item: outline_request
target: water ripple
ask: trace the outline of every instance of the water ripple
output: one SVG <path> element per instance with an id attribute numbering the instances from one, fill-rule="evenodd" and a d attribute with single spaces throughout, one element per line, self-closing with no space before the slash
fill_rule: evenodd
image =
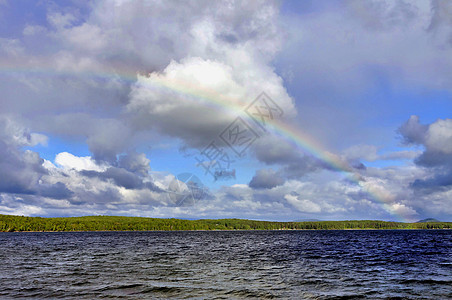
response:
<path id="1" fill-rule="evenodd" d="M 288 231 L 156 232 L 12 233 L 0 233 L 0 298 L 52 298 L 85 299 L 99 298 L 154 299 L 271 299 L 276 298 L 299 299 L 445 299 L 451 297 L 452 250 L 452 233 L 448 231 L 423 231 L 419 230 L 391 231 Z"/>

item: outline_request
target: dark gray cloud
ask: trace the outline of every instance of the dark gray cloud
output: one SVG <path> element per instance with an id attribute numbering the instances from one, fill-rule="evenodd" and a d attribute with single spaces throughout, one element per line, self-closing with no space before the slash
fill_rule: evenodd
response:
<path id="1" fill-rule="evenodd" d="M 249 187 L 257 189 L 270 189 L 280 185 L 284 184 L 285 180 L 275 171 L 271 169 L 260 169 L 262 170 L 257 170 L 256 173 L 253 177 L 249 183 Z"/>
<path id="2" fill-rule="evenodd" d="M 286 140 L 282 138 L 275 136 L 269 135 L 259 139 L 253 144 L 252 150 L 258 160 L 266 164 L 270 165 L 274 164 L 285 165 L 295 163 L 303 158 L 303 153 L 297 149 Z"/>
<path id="3" fill-rule="evenodd" d="M 162 190 L 155 185 L 149 178 L 150 166 L 150 161 L 144 153 L 137 153 L 136 150 L 123 155 L 120 155 L 115 163 L 116 166 L 110 166 L 104 171 L 83 170 L 79 171 L 81 175 L 91 178 L 98 178 L 105 181 L 111 179 L 115 185 L 123 187 L 127 189 L 148 189 L 157 192 L 162 192 Z"/>
<path id="4" fill-rule="evenodd" d="M 452 165 L 452 119 L 440 119 L 430 124 L 421 124 L 418 116 L 411 116 L 409 120 L 402 125 L 398 130 L 405 142 L 409 144 L 416 144 L 424 146 L 424 150 L 421 155 L 416 158 L 415 162 L 419 165 L 427 167 L 448 167 Z"/>
<path id="5" fill-rule="evenodd" d="M 440 188 L 445 189 L 451 189 L 452 187 L 452 172 L 446 170 L 443 173 L 435 174 L 434 177 L 422 180 L 417 179 L 412 183 L 412 187 L 420 189 L 423 189 L 437 191 L 439 187 Z"/>
<path id="6" fill-rule="evenodd" d="M 152 191 L 161 192 L 163 191 L 153 183 L 148 181 L 145 181 L 143 177 L 139 175 L 122 168 L 112 167 L 108 167 L 105 171 L 101 172 L 97 171 L 85 170 L 80 171 L 81 175 L 91 178 L 98 178 L 102 180 L 107 180 L 112 179 L 115 185 L 123 187 L 127 189 L 141 189 L 145 188 Z"/>
<path id="7" fill-rule="evenodd" d="M 425 192 L 433 193 L 438 191 L 438 187 L 442 190 L 451 188 L 452 182 L 452 119 L 439 119 L 430 124 L 421 124 L 418 116 L 411 116 L 410 119 L 401 126 L 398 131 L 402 136 L 406 143 L 416 144 L 424 146 L 424 151 L 413 161 L 419 166 L 426 168 L 430 173 L 429 178 L 417 179 L 410 186 L 416 189 L 421 189 Z"/>
<path id="8" fill-rule="evenodd" d="M 439 151 L 431 150 L 428 149 L 425 151 L 419 156 L 415 159 L 415 163 L 419 165 L 420 166 L 433 168 L 436 167 L 442 168 L 443 167 L 452 167 L 452 155 L 447 153 L 444 153 Z"/>
<path id="9" fill-rule="evenodd" d="M 398 132 L 403 138 L 404 143 L 409 144 L 424 144 L 426 135 L 428 129 L 428 125 L 420 124 L 419 120 L 419 116 L 413 115 L 404 123 L 399 127 Z"/>
<path id="10" fill-rule="evenodd" d="M 36 194 L 40 196 L 47 197 L 55 199 L 70 199 L 74 194 L 74 192 L 70 190 L 66 187 L 66 185 L 61 182 L 58 182 L 54 184 L 40 184 L 37 189 L 37 193 Z"/>
<path id="11" fill-rule="evenodd" d="M 96 177 L 105 180 L 112 179 L 116 185 L 130 189 L 138 189 L 143 187 L 143 183 L 140 177 L 124 169 L 113 167 L 109 167 L 106 171 L 102 172 L 85 170 L 79 172 L 84 176 L 92 178 Z"/>
<path id="12" fill-rule="evenodd" d="M 441 46 L 452 47 L 452 21 L 451 16 L 452 8 L 452 4 L 450 1 L 432 0 L 431 3 L 432 12 L 433 12 L 431 20 L 428 29 L 429 32 L 433 33 L 437 42 L 439 42 Z"/>
<path id="13" fill-rule="evenodd" d="M 3 147 L 0 151 L 0 192 L 23 194 L 32 194 L 36 193 L 36 187 L 40 178 L 48 172 L 42 167 L 42 160 L 37 153 L 31 151 L 20 153 L 19 150 L 5 148 Z M 6 146 L 3 144 L 0 142 L 0 146 Z"/>
<path id="14" fill-rule="evenodd" d="M 93 154 L 93 158 L 98 161 L 112 163 L 116 162 L 117 158 L 117 154 L 127 149 L 130 145 L 131 137 L 133 132 L 119 120 L 113 119 L 101 119 L 96 121 L 96 127 L 92 128 L 89 138 L 86 141 L 90 150 Z"/>
<path id="15" fill-rule="evenodd" d="M 130 172 L 138 174 L 142 176 L 144 176 L 148 175 L 149 171 L 151 170 L 150 165 L 150 160 L 148 159 L 144 153 L 137 153 L 136 151 L 132 151 L 134 152 L 131 152 L 126 155 L 120 155 L 118 159 L 118 167 L 123 168 Z"/>
<path id="16" fill-rule="evenodd" d="M 306 154 L 301 150 L 286 140 L 276 136 L 271 136 L 270 135 L 258 139 L 253 145 L 251 150 L 258 160 L 268 165 L 281 166 L 280 172 L 281 176 L 292 179 L 301 178 L 307 174 L 321 170 L 331 170 L 336 171 L 332 166 L 308 154 Z"/>
<path id="17" fill-rule="evenodd" d="M 104 171 L 83 170 L 79 171 L 81 175 L 91 178 L 98 178 L 102 180 L 112 180 L 115 184 L 115 185 L 123 187 L 127 189 L 143 189 L 145 188 L 157 192 L 161 192 L 163 191 L 159 188 L 150 180 L 149 175 L 151 168 L 149 164 L 149 160 L 144 153 L 140 153 L 133 151 L 119 156 L 115 165 L 117 166 L 110 166 Z"/>
<path id="18" fill-rule="evenodd" d="M 314 172 L 323 168 L 322 162 L 321 162 L 310 156 L 305 154 L 285 140 L 277 137 L 267 136 L 267 137 L 257 140 L 255 144 L 253 145 L 252 150 L 258 160 L 268 165 L 277 165 L 282 166 L 282 175 L 289 178 L 299 178 L 309 173 Z"/>
<path id="19" fill-rule="evenodd" d="M 0 192 L 22 194 L 35 194 L 39 181 L 43 175 L 47 174 L 47 170 L 42 165 L 44 161 L 37 153 L 29 150 L 25 151 L 20 149 L 21 147 L 33 145 L 32 135 L 7 117 L 0 116 Z"/>
<path id="20" fill-rule="evenodd" d="M 1 125 L 0 132 L 0 193 L 14 194 L 19 195 L 33 195 L 57 199 L 65 199 L 69 198 L 74 194 L 61 181 L 53 184 L 45 182 L 45 177 L 49 175 L 49 171 L 43 166 L 44 161 L 38 153 L 28 150 L 23 151 L 20 147 L 33 145 L 34 134 L 31 133 L 6 117 L 1 117 L 0 120 Z"/>

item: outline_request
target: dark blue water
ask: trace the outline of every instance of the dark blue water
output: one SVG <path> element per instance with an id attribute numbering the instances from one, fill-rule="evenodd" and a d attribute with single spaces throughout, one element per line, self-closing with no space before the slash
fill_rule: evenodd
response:
<path id="1" fill-rule="evenodd" d="M 97 232 L 63 233 L 0 233 L 0 298 L 98 298 L 165 299 L 169 298 L 186 299 L 260 299 L 273 298 L 306 299 L 452 299 L 452 231 L 433 231 L 408 230 L 404 231 L 268 231 L 174 232 Z"/>

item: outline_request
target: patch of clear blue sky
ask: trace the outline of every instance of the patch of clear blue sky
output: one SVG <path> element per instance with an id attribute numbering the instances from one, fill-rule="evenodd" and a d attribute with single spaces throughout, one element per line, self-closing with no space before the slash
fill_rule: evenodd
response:
<path id="1" fill-rule="evenodd" d="M 373 81 L 373 87 L 372 92 L 366 95 L 366 103 L 364 107 L 375 112 L 374 119 L 369 119 L 369 126 L 375 126 L 382 125 L 378 120 L 383 120 L 391 125 L 406 121 L 412 115 L 418 115 L 423 123 L 431 123 L 440 118 L 450 118 L 452 110 L 452 92 L 444 90 L 422 87 L 422 83 L 418 84 L 408 81 L 404 81 L 403 78 L 398 78 L 396 82 L 389 70 L 383 67 L 372 67 L 371 74 L 370 74 Z M 428 83 L 428 78 L 424 80 Z"/>
<path id="2" fill-rule="evenodd" d="M 48 138 L 47 145 L 37 145 L 33 147 L 25 147 L 24 149 L 30 150 L 39 153 L 41 158 L 54 162 L 54 160 L 57 154 L 63 152 L 67 152 L 80 157 L 89 156 L 93 155 L 89 150 L 88 146 L 85 141 L 81 140 L 64 138 L 52 135 L 45 134 Z"/>
<path id="3" fill-rule="evenodd" d="M 168 172 L 174 175 L 185 173 L 191 173 L 195 175 L 201 180 L 203 184 L 212 189 L 217 189 L 224 185 L 243 184 L 247 184 L 253 176 L 255 171 L 259 164 L 253 158 L 246 154 L 243 158 L 231 157 L 232 162 L 229 167 L 229 170 L 236 170 L 236 179 L 219 180 L 215 181 L 212 175 L 205 171 L 207 170 L 200 165 L 199 165 L 195 157 L 203 158 L 202 157 L 197 149 L 192 149 L 188 151 L 189 155 L 184 154 L 179 151 L 181 144 L 173 143 L 165 147 L 157 147 L 145 149 L 138 149 L 139 151 L 143 151 L 151 161 L 150 164 L 153 171 L 160 172 Z M 214 172 L 213 168 L 209 171 Z"/>
<path id="4" fill-rule="evenodd" d="M 21 36 L 25 25 L 34 25 L 47 26 L 47 13 L 52 10 L 65 11 L 70 11 L 78 16 L 78 22 L 82 22 L 89 13 L 89 1 L 60 0 L 56 1 L 16 0 L 9 0 L 3 5 L 0 4 L 0 37 L 7 38 L 17 38 Z"/>
<path id="5" fill-rule="evenodd" d="M 20 1 L 7 1 L 5 5 L 0 5 L 0 36 L 4 38 L 17 38 L 21 36 L 25 25 L 42 25 L 46 24 L 47 9 L 45 5 L 38 5 L 37 1 L 31 0 L 24 0 Z"/>

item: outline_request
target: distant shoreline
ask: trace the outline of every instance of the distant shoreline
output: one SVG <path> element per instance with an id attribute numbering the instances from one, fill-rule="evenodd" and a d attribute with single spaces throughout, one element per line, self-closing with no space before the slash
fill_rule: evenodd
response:
<path id="1" fill-rule="evenodd" d="M 288 231 L 299 230 L 382 230 L 429 229 L 452 229 L 452 222 L 438 222 L 408 223 L 373 220 L 324 221 L 281 222 L 265 221 L 259 221 L 243 219 L 204 219 L 196 220 L 168 219 L 137 217 L 111 216 L 95 216 L 56 218 L 31 217 L 7 215 L 0 215 L 0 232 L 105 232 L 116 231 L 120 232 L 135 231 L 247 231 L 267 230 L 276 231 L 284 230 Z"/>

